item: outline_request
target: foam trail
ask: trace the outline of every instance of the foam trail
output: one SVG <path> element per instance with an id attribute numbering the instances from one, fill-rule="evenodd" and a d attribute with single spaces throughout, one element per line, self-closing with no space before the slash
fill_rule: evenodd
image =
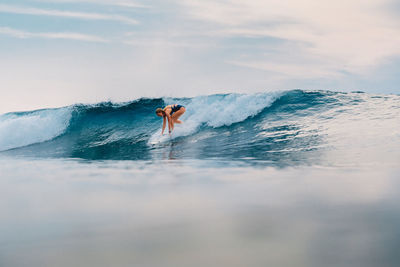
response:
<path id="1" fill-rule="evenodd" d="M 200 96 L 188 100 L 164 99 L 167 104 L 173 104 L 177 102 L 186 106 L 186 113 L 181 117 L 184 122 L 184 125 L 175 124 L 175 128 L 171 138 L 186 136 L 194 133 L 198 130 L 200 126 L 204 125 L 215 128 L 229 125 L 243 121 L 250 117 L 255 116 L 265 108 L 271 105 L 275 99 L 276 99 L 283 94 L 279 92 L 274 92 L 270 93 L 244 94 L 212 95 L 214 96 Z M 153 144 L 169 140 L 169 138 L 160 137 L 161 130 L 159 130 L 150 137 L 149 144 Z"/>
<path id="2" fill-rule="evenodd" d="M 72 115 L 72 109 L 68 107 L 67 108 L 40 110 L 27 113 L 11 113 L 0 116 L 0 151 L 2 151 L 10 149 L 50 140 L 62 134 L 67 128 Z"/>
<path id="3" fill-rule="evenodd" d="M 386 164 L 398 166 L 400 155 L 399 139 L 400 135 L 400 96 L 390 95 L 374 95 L 362 93 L 347 93 L 324 91 L 291 90 L 277 93 L 209 95 L 191 98 L 145 98 L 123 103 L 114 103 L 108 102 L 91 105 L 79 104 L 64 108 L 4 114 L 0 116 L 0 156 L 16 156 L 70 158 L 97 160 L 208 159 L 246 160 L 251 159 L 280 167 L 307 164 L 347 164 L 353 162 L 364 164 Z M 176 125 L 171 137 L 167 133 L 160 137 L 162 119 L 154 115 L 155 108 L 174 103 L 182 104 L 188 109 L 181 118 L 184 124 Z"/>

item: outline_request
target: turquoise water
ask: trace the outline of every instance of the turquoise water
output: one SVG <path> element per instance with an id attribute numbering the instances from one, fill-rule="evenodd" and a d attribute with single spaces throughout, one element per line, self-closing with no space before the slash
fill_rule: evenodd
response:
<path id="1" fill-rule="evenodd" d="M 95 105 L 75 105 L 63 108 L 4 114 L 0 116 L 0 190 L 2 198 L 0 206 L 0 266 L 372 266 L 399 266 L 400 224 L 400 97 L 396 95 L 381 95 L 295 90 L 291 91 L 250 95 L 217 95 L 180 99 L 142 99 L 127 103 L 102 103 Z M 175 102 L 185 104 L 187 112 L 182 118 L 184 125 L 178 125 L 171 138 L 160 138 L 161 120 L 153 114 L 156 107 Z"/>
<path id="2" fill-rule="evenodd" d="M 159 160 L 168 159 L 234 161 L 238 163 L 257 164 L 279 167 L 309 165 L 321 165 L 374 164 L 378 161 L 384 163 L 399 162 L 400 112 L 400 95 L 373 95 L 362 93 L 345 93 L 326 91 L 310 91 L 294 90 L 290 91 L 243 95 L 237 94 L 215 95 L 181 99 L 141 99 L 125 103 L 101 103 L 94 105 L 75 105 L 57 109 L 51 109 L 5 114 L 0 116 L 0 155 L 18 157 L 51 158 L 74 158 L 90 160 Z M 187 111 L 182 117 L 184 125 L 177 125 L 171 137 L 160 135 L 162 120 L 154 114 L 155 108 L 172 103 L 180 103 L 186 106 Z"/>

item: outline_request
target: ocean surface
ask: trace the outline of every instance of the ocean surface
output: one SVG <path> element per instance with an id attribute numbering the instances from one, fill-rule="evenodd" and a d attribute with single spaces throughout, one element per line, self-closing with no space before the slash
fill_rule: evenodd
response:
<path id="1" fill-rule="evenodd" d="M 0 266 L 175 266 L 294 266 L 298 267 L 345 266 L 400 266 L 400 125 L 400 96 L 324 91 L 293 90 L 252 94 L 223 94 L 185 98 L 145 98 L 123 103 L 104 102 L 91 105 L 78 104 L 60 108 L 8 113 L 0 116 Z M 185 105 L 187 112 L 180 118 L 184 123 L 176 126 L 171 136 L 161 133 L 162 119 L 155 115 L 155 108 L 175 103 Z"/>

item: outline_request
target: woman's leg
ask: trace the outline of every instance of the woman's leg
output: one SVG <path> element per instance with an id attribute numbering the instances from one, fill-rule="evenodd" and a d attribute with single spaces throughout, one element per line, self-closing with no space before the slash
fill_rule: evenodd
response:
<path id="1" fill-rule="evenodd" d="M 179 120 L 179 117 L 185 113 L 186 109 L 183 107 L 182 107 L 172 115 L 173 124 L 174 123 L 179 123 L 179 124 L 183 122 Z"/>

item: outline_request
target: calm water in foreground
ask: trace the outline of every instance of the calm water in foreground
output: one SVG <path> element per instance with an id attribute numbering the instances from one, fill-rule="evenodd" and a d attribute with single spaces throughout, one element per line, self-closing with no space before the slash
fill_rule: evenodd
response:
<path id="1" fill-rule="evenodd" d="M 215 162 L 162 161 L 158 162 L 123 161 L 113 162 L 86 162 L 71 160 L 44 160 L 2 159 L 0 163 L 0 188 L 2 201 L 0 205 L 0 266 L 364 266 L 399 266 L 400 228 L 400 170 L 392 167 L 383 169 L 372 168 L 355 168 L 304 167 L 279 169 L 271 167 L 264 168 L 247 166 L 243 167 L 213 167 Z"/>

